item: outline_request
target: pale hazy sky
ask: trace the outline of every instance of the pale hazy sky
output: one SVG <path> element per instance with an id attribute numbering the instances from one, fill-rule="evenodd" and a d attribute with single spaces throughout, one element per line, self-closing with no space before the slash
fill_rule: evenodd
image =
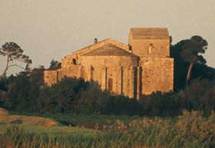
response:
<path id="1" fill-rule="evenodd" d="M 107 38 L 112 38 L 127 43 L 128 33 L 130 27 L 168 27 L 170 34 L 173 38 L 174 43 L 184 38 L 185 39 L 197 34 L 202 36 L 207 39 L 209 43 L 209 47 L 205 56 L 210 66 L 215 66 L 215 0 L 0 0 L 0 45 L 7 41 L 13 41 L 19 44 L 24 49 L 26 54 L 30 56 L 33 60 L 33 66 L 43 65 L 47 66 L 53 58 L 59 60 L 65 55 L 69 53 L 73 50 L 77 49 L 92 43 L 94 38 L 96 37 L 100 40 Z M 0 69 L 2 69 L 4 65 L 4 58 L 0 56 Z"/>

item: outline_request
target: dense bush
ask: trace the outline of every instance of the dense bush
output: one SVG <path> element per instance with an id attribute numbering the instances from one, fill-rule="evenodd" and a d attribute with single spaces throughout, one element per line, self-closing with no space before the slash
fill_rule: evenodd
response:
<path id="1" fill-rule="evenodd" d="M 43 80 L 41 76 L 42 70 L 40 69 L 32 72 L 31 74 L 23 72 L 16 76 L 11 76 L 5 80 L 4 79 L 4 84 L 5 88 L 7 91 L 7 98 L 5 99 L 1 99 L 4 101 L 4 105 L 3 106 L 11 110 L 12 111 L 22 111 L 31 112 L 38 111 L 39 107 L 38 104 L 40 103 L 38 97 L 39 96 L 42 85 L 42 80 Z M 1 80 L 0 82 L 1 84 Z"/>
<path id="2" fill-rule="evenodd" d="M 180 107 L 188 110 L 202 110 L 206 112 L 210 112 L 215 110 L 215 81 L 201 80 L 195 80 L 191 85 L 183 90 L 184 91 L 179 92 L 180 98 Z"/>
<path id="3" fill-rule="evenodd" d="M 95 112 L 95 113 L 99 111 L 99 98 L 102 98 L 103 94 L 103 93 L 99 88 L 97 84 L 92 82 L 93 83 L 85 82 L 84 80 L 80 79 L 72 79 L 66 78 L 60 82 L 52 87 L 45 87 L 41 89 L 39 98 L 40 100 L 42 112 L 56 112 L 67 113 L 71 112 L 76 113 L 91 113 Z"/>
<path id="4" fill-rule="evenodd" d="M 179 105 L 180 99 L 179 95 L 176 93 L 171 92 L 169 93 L 165 93 L 163 94 L 159 92 L 155 93 L 154 93 L 151 95 L 142 97 L 140 101 L 144 109 L 144 114 L 154 116 L 154 115 L 165 116 L 170 116 L 179 114 L 181 111 L 181 109 Z"/>
<path id="5" fill-rule="evenodd" d="M 16 76 L 12 76 L 4 80 L 0 84 L 1 87 L 7 90 L 8 99 L 3 100 L 0 104 L 12 111 L 34 113 L 65 113 L 88 114 L 94 113 L 103 114 L 113 114 L 138 115 L 161 116 L 172 116 L 180 114 L 184 110 L 199 110 L 208 113 L 215 110 L 215 81 L 202 80 L 198 79 L 192 82 L 190 86 L 178 92 L 162 93 L 158 92 L 148 96 L 142 96 L 140 100 L 130 99 L 124 96 L 112 96 L 110 93 L 101 91 L 97 83 L 93 82 L 87 82 L 81 79 L 66 78 L 55 85 L 51 87 L 46 87 L 42 84 L 41 71 L 36 69 L 32 74 L 22 73 Z"/>

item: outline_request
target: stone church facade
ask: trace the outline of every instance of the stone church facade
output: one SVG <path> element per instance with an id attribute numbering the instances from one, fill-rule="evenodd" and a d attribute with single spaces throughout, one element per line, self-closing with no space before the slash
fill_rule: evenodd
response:
<path id="1" fill-rule="evenodd" d="M 166 92 L 173 90 L 173 82 L 174 60 L 170 56 L 170 39 L 168 31 L 166 28 L 131 28 L 129 34 L 128 45 L 115 40 L 107 39 L 100 41 L 96 41 L 91 45 L 75 51 L 65 56 L 61 62 L 61 68 L 54 70 L 44 70 L 44 81 L 46 85 L 50 86 L 56 83 L 65 77 L 83 78 L 88 81 L 95 81 L 98 83 L 102 90 L 107 90 L 114 94 L 128 96 L 132 98 L 138 98 L 143 95 L 147 95 L 157 91 Z"/>

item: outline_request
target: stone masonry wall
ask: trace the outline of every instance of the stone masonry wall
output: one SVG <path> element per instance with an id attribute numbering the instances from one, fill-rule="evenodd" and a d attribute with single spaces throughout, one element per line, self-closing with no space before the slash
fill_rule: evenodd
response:
<path id="1" fill-rule="evenodd" d="M 146 39 L 148 40 L 144 39 L 146 40 L 132 40 L 128 43 L 131 45 L 132 52 L 136 55 L 137 55 L 141 57 L 145 56 L 146 57 L 165 57 L 169 56 L 169 40 L 165 39 Z"/>
<path id="2" fill-rule="evenodd" d="M 142 67 L 142 91 L 143 95 L 147 95 L 157 91 L 166 92 L 173 90 L 173 74 L 174 62 L 172 58 L 142 58 L 140 63 Z"/>
<path id="3" fill-rule="evenodd" d="M 152 93 L 157 91 L 166 92 L 173 90 L 173 79 L 174 63 L 173 59 L 169 57 L 170 39 L 169 41 L 168 31 L 165 29 L 158 29 L 158 33 L 154 32 L 155 30 L 150 31 L 139 29 L 144 32 L 140 33 L 134 32 L 129 34 L 129 46 L 120 42 L 109 39 L 104 40 L 97 43 L 81 49 L 74 52 L 64 57 L 61 62 L 61 68 L 57 70 L 44 70 L 44 82 L 49 86 L 53 85 L 61 80 L 65 77 L 82 78 L 88 81 L 94 81 L 98 83 L 102 90 L 109 90 L 112 94 L 123 95 L 138 99 L 141 95 L 148 95 Z M 94 51 L 99 49 L 98 48 L 102 49 L 98 50 L 106 53 L 102 55 L 96 55 Z M 107 48 L 107 45 L 113 45 L 118 48 Z"/>
<path id="4" fill-rule="evenodd" d="M 47 86 L 50 86 L 56 83 L 57 83 L 58 80 L 57 79 L 58 75 L 57 77 L 57 70 L 45 70 L 43 74 L 44 76 L 43 77 L 44 81 Z"/>

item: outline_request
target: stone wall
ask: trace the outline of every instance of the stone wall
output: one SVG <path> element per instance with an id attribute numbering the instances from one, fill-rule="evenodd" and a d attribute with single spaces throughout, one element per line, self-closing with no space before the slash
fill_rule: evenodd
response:
<path id="1" fill-rule="evenodd" d="M 86 74 L 85 79 L 87 80 L 91 80 L 96 81 L 100 85 L 103 90 L 108 90 L 114 94 L 118 94 L 118 95 L 122 94 L 131 97 L 133 97 L 134 92 L 133 91 L 133 79 L 132 81 L 133 75 L 132 77 L 133 71 L 133 67 L 139 66 L 138 65 L 138 60 L 136 57 L 116 56 L 83 56 L 81 60 L 81 63 L 86 66 L 84 66 L 84 70 Z M 94 76 L 89 76 L 92 75 Z"/>
<path id="2" fill-rule="evenodd" d="M 134 33 L 130 32 L 129 37 L 129 46 L 120 42 L 111 39 L 107 39 L 78 50 L 64 57 L 61 62 L 61 68 L 57 70 L 44 70 L 44 82 L 49 86 L 53 85 L 65 77 L 82 78 L 88 81 L 96 81 L 102 90 L 108 90 L 114 94 L 120 95 L 120 94 L 134 98 L 138 98 L 143 95 L 147 95 L 157 91 L 166 92 L 173 90 L 173 75 L 174 63 L 173 59 L 169 57 L 169 46 L 170 42 L 167 29 L 156 28 L 151 30 L 143 29 L 134 29 Z"/>
<path id="3" fill-rule="evenodd" d="M 56 70 L 45 70 L 44 73 L 43 79 L 44 77 L 44 83 L 48 86 L 50 86 L 58 82 L 58 77 L 57 79 L 58 75 L 57 77 L 58 71 Z"/>
<path id="4" fill-rule="evenodd" d="M 132 78 L 134 77 L 133 74 L 133 67 L 131 66 L 122 66 L 120 67 L 116 65 L 109 65 L 105 66 L 96 64 L 98 65 L 88 66 L 90 65 L 84 66 L 73 66 L 69 68 L 65 68 L 57 70 L 48 70 L 44 71 L 44 80 L 47 85 L 50 86 L 57 83 L 59 81 L 65 77 L 78 78 L 82 78 L 88 81 L 93 81 L 98 83 L 102 90 L 107 90 L 114 94 L 119 95 L 125 95 L 131 97 L 135 96 L 134 95 L 134 85 Z"/>
<path id="5" fill-rule="evenodd" d="M 147 95 L 157 91 L 166 92 L 173 90 L 173 74 L 174 62 L 172 58 L 154 58 L 147 57 L 149 58 L 142 58 L 140 62 L 142 69 L 142 93 L 143 95 Z"/>
<path id="6" fill-rule="evenodd" d="M 129 44 L 131 49 L 134 54 L 139 56 L 142 57 L 169 57 L 169 50 L 170 40 L 168 30 L 165 28 L 132 28 L 129 33 L 128 44 Z"/>
<path id="7" fill-rule="evenodd" d="M 82 76 L 83 66 L 79 65 L 71 65 L 70 67 L 62 68 L 55 70 L 45 70 L 44 73 L 44 81 L 46 85 L 51 86 L 54 84 L 55 84 L 61 80 L 66 77 L 76 78 L 80 78 Z"/>
<path id="8" fill-rule="evenodd" d="M 139 40 L 132 40 L 128 43 L 130 44 L 132 48 L 131 49 L 134 54 L 139 56 L 150 57 L 165 57 L 169 56 L 169 40 L 165 39 L 153 39 L 141 40 L 137 39 Z"/>
<path id="9" fill-rule="evenodd" d="M 88 81 L 94 81 L 98 83 L 102 90 L 108 90 L 114 94 L 121 95 L 138 98 L 143 95 L 147 95 L 152 93 L 156 91 L 167 92 L 173 90 L 173 59 L 169 58 L 149 57 L 143 57 L 139 60 L 134 58 L 129 57 L 111 56 L 113 57 L 101 56 L 83 56 L 81 60 L 80 59 L 82 65 L 78 65 L 70 64 L 71 65 L 57 70 L 46 70 L 44 73 L 44 80 L 47 85 L 50 86 L 56 83 L 65 77 L 82 78 Z"/>

